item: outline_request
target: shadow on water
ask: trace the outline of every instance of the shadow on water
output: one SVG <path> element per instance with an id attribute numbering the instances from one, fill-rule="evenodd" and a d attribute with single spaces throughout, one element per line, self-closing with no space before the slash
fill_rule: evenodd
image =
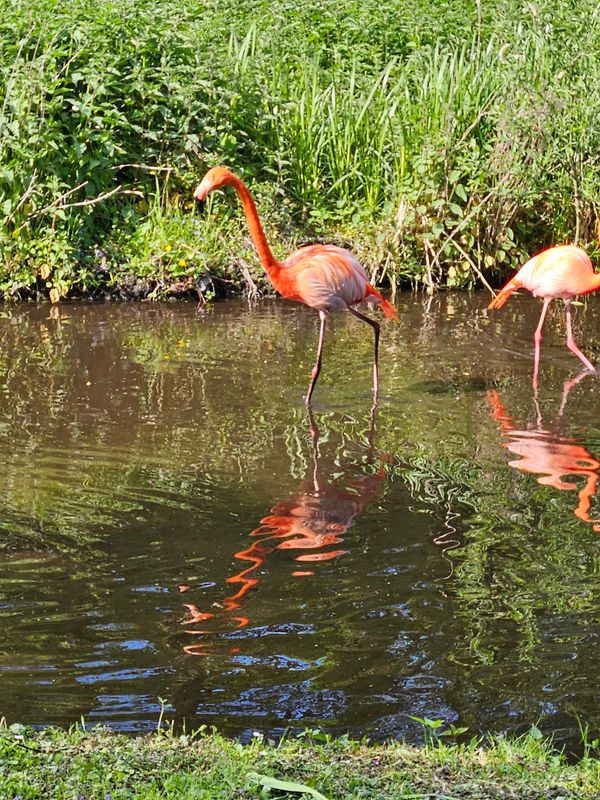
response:
<path id="1" fill-rule="evenodd" d="M 0 666 L 7 719 L 39 725 L 72 723 L 81 717 L 132 733 L 155 728 L 163 697 L 171 703 L 166 717 L 189 728 L 207 723 L 238 737 L 312 727 L 379 738 L 420 736 L 414 716 L 460 723 L 475 731 L 520 731 L 533 722 L 572 747 L 579 737 L 577 714 L 595 736 L 600 722 L 595 644 L 600 638 L 597 605 L 600 589 L 597 480 L 600 449 L 596 376 L 573 378 L 573 358 L 562 345 L 562 316 L 549 313 L 537 396 L 531 397 L 532 333 L 540 310 L 534 299 L 520 298 L 492 319 L 485 310 L 485 298 L 450 293 L 427 300 L 401 295 L 399 324 L 382 329 L 380 360 L 381 395 L 376 415 L 370 415 L 372 342 L 355 320 L 332 315 L 324 369 L 314 396 L 314 419 L 307 418 L 303 402 L 317 335 L 315 316 L 301 307 L 268 300 L 251 309 L 242 302 L 224 303 L 197 314 L 193 305 L 67 305 L 56 308 L 13 306 L 0 311 L 0 567 Z M 589 303 L 576 320 L 581 341 L 594 358 L 600 351 L 600 304 Z"/>

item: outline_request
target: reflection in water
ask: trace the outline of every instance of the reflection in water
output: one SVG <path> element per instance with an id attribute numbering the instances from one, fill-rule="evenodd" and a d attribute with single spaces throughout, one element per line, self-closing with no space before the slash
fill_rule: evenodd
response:
<path id="1" fill-rule="evenodd" d="M 449 502 L 446 506 L 442 526 L 443 530 L 433 538 L 433 542 L 440 548 L 440 554 L 444 560 L 448 565 L 448 572 L 437 581 L 448 581 L 454 576 L 454 562 L 451 556 L 452 551 L 460 547 L 461 543 L 457 527 L 453 523 L 458 521 L 462 515 L 457 511 L 453 510 Z"/>
<path id="2" fill-rule="evenodd" d="M 274 506 L 271 511 L 249 535 L 254 539 L 249 546 L 235 553 L 235 557 L 244 563 L 244 568 L 226 580 L 236 588 L 233 593 L 226 596 L 219 605 L 228 615 L 227 619 L 238 629 L 250 624 L 250 617 L 239 613 L 249 591 L 260 583 L 262 570 L 273 551 L 301 551 L 293 560 L 303 565 L 329 561 L 343 555 L 348 551 L 335 546 L 342 543 L 344 535 L 360 512 L 378 496 L 385 477 L 386 457 L 381 457 L 376 472 L 369 472 L 352 464 L 342 469 L 336 464 L 334 477 L 328 480 L 320 476 L 319 432 L 312 410 L 308 407 L 312 457 L 312 475 L 310 480 L 303 481 L 294 494 Z M 184 604 L 190 616 L 181 624 L 191 626 L 222 616 L 212 612 L 202 611 L 193 604 Z M 366 468 L 375 462 L 374 447 L 376 404 L 371 411 Z M 209 642 L 204 641 L 183 647 L 189 655 L 211 655 L 213 651 Z M 187 634 L 203 637 L 218 631 L 205 628 L 186 627 Z M 312 576 L 316 573 L 311 569 L 296 569 L 290 574 L 294 577 Z M 180 591 L 187 591 L 189 587 L 182 584 Z M 235 646 L 231 652 L 239 652 Z"/>
<path id="3" fill-rule="evenodd" d="M 600 521 L 591 519 L 589 513 L 592 501 L 595 496 L 600 475 L 600 462 L 576 439 L 543 426 L 542 418 L 537 393 L 533 393 L 536 410 L 536 420 L 535 425 L 524 430 L 518 430 L 505 408 L 497 391 L 491 390 L 486 395 L 491 405 L 493 418 L 500 423 L 499 429 L 504 440 L 504 446 L 512 453 L 520 457 L 516 460 L 510 461 L 509 465 L 521 471 L 539 475 L 538 482 L 543 485 L 551 486 L 559 490 L 578 491 L 579 501 L 574 513 L 580 519 L 592 525 L 594 531 L 600 532 Z M 561 423 L 569 394 L 572 388 L 590 373 L 583 372 L 574 379 L 565 381 L 561 403 L 556 422 Z M 564 480 L 564 476 L 585 477 L 585 483 L 580 490 L 578 482 Z"/>

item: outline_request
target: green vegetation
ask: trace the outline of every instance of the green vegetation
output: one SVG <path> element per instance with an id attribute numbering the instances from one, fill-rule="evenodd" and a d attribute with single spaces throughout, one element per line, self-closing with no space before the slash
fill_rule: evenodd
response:
<path id="1" fill-rule="evenodd" d="M 247 284 L 263 279 L 242 224 L 238 204 L 219 201 L 217 213 L 197 213 L 190 198 L 193 186 L 208 166 L 223 162 L 240 173 L 253 187 L 276 251 L 281 254 L 302 241 L 321 237 L 351 245 L 382 284 L 469 286 L 517 266 L 528 252 L 554 242 L 573 241 L 594 245 L 600 189 L 600 63 L 597 56 L 600 18 L 593 0 L 565 3 L 561 0 L 472 2 L 404 0 L 383 4 L 370 0 L 325 0 L 321 3 L 241 0 L 191 4 L 180 0 L 6 0 L 0 24 L 0 294 L 5 297 L 94 295 L 161 296 L 174 292 L 215 290 L 205 274 L 239 286 L 244 264 Z"/>
<path id="2" fill-rule="evenodd" d="M 512 740 L 497 738 L 484 742 L 474 739 L 468 744 L 443 743 L 439 738 L 423 749 L 397 743 L 378 745 L 354 742 L 344 738 L 333 740 L 316 732 L 308 732 L 303 738 L 273 743 L 258 737 L 246 746 L 206 731 L 191 735 L 176 736 L 169 732 L 134 739 L 99 731 L 49 729 L 38 733 L 16 725 L 0 731 L 0 792 L 3 798 L 25 799 L 95 798 L 126 799 L 248 798 L 269 797 L 287 800 L 306 798 L 350 800 L 354 798 L 425 800 L 516 798 L 597 798 L 600 791 L 600 762 L 588 754 L 572 766 L 533 727 L 529 734 Z"/>

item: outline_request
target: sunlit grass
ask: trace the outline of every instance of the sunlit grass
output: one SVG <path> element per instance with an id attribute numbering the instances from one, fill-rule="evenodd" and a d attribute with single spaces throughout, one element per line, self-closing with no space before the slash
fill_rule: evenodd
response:
<path id="1" fill-rule="evenodd" d="M 302 738 L 268 742 L 258 735 L 246 746 L 205 730 L 192 734 L 175 735 L 169 727 L 152 736 L 129 738 L 100 731 L 86 731 L 81 725 L 68 732 L 51 729 L 37 733 L 16 724 L 0 732 L 0 789 L 3 797 L 42 798 L 109 797 L 113 800 L 128 798 L 216 798 L 276 796 L 290 798 L 310 795 L 330 800 L 377 797 L 393 800 L 423 800 L 434 797 L 488 798 L 492 796 L 522 798 L 558 796 L 584 798 L 597 797 L 600 786 L 599 760 L 589 755 L 571 765 L 534 726 L 528 734 L 512 739 L 501 737 L 486 740 L 475 737 L 467 744 L 445 743 L 441 738 L 421 750 L 401 743 L 381 745 L 327 737 L 317 731 L 308 731 Z"/>

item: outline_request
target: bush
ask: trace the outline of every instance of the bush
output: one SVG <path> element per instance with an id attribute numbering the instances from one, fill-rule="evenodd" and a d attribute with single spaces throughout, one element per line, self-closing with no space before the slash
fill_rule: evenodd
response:
<path id="1" fill-rule="evenodd" d="M 574 11 L 558 0 L 546 0 L 523 7 L 514 0 L 469 6 L 456 0 L 433 4 L 406 0 L 393 5 L 351 0 L 293 3 L 282 0 L 257 7 L 248 0 L 189 5 L 180 0 L 70 0 L 7 0 L 0 26 L 0 293 L 7 296 L 89 294 L 120 286 L 131 273 L 148 277 L 154 293 L 166 292 L 173 283 L 189 287 L 207 271 L 232 278 L 229 252 L 247 251 L 246 235 L 236 223 L 240 208 L 220 206 L 216 219 L 196 214 L 190 191 L 207 166 L 224 162 L 253 184 L 270 233 L 287 248 L 301 238 L 326 237 L 351 243 L 382 282 L 461 286 L 482 282 L 489 271 L 503 273 L 519 265 L 528 252 L 559 241 L 594 242 L 596 238 L 600 101 L 596 47 L 599 24 L 594 4 L 585 0 Z"/>

